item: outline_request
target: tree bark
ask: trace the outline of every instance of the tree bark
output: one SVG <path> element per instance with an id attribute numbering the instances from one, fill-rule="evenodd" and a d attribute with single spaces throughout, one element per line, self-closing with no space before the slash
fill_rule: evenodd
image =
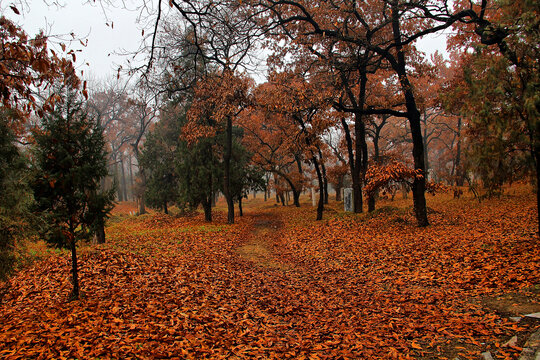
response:
<path id="1" fill-rule="evenodd" d="M 76 245 L 74 236 L 74 232 L 75 231 L 71 230 L 71 236 L 73 237 L 70 242 L 70 246 L 72 257 L 72 279 L 73 287 L 71 295 L 71 300 L 78 300 L 80 295 L 79 292 L 78 268 L 76 249 Z"/>
<path id="2" fill-rule="evenodd" d="M 420 170 L 423 176 L 415 178 L 412 186 L 414 210 L 418 226 L 423 227 L 429 225 L 427 214 L 427 208 L 425 194 L 426 174 L 424 160 L 424 149 L 423 138 L 421 128 L 421 116 L 416 103 L 411 84 L 407 76 L 405 55 L 401 43 L 402 38 L 399 19 L 399 10 L 397 1 L 392 1 L 391 5 L 392 9 L 392 25 L 394 38 L 394 42 L 397 44 L 396 49 L 396 58 L 392 65 L 398 76 L 401 88 L 404 94 L 408 120 L 411 130 L 411 134 L 413 145 L 413 156 L 415 169 Z"/>
<path id="3" fill-rule="evenodd" d="M 370 196 L 369 198 L 368 196 L 368 212 L 373 212 L 375 210 L 376 206 L 376 200 L 374 196 Z"/>
<path id="4" fill-rule="evenodd" d="M 202 201 L 203 212 L 204 210 L 205 221 L 210 222 L 212 221 L 212 201 L 204 200 L 205 201 Z"/>
<path id="5" fill-rule="evenodd" d="M 535 146 L 534 149 L 534 155 L 536 171 L 536 190 L 537 210 L 538 230 L 538 234 L 536 235 L 540 236 L 540 146 Z"/>
<path id="6" fill-rule="evenodd" d="M 223 189 L 227 204 L 227 221 L 230 225 L 234 223 L 234 202 L 231 194 L 230 185 L 230 166 L 232 155 L 232 119 L 229 115 L 226 122 L 226 139 L 224 159 L 224 185 Z"/>
<path id="7" fill-rule="evenodd" d="M 464 182 L 463 170 L 461 168 L 461 129 L 462 119 L 460 116 L 458 119 L 458 127 L 457 132 L 458 130 L 457 137 L 458 137 L 457 142 L 456 154 L 455 169 L 455 176 L 456 180 L 455 182 L 456 186 L 463 186 Z"/>
<path id="8" fill-rule="evenodd" d="M 122 177 L 121 182 L 123 198 L 124 202 L 128 200 L 127 193 L 127 187 L 125 174 L 124 163 L 123 155 L 121 153 L 120 157 L 121 177 Z"/>
<path id="9" fill-rule="evenodd" d="M 324 207 L 324 196 L 323 185 L 324 187 L 322 174 L 317 160 L 315 155 L 313 155 L 312 158 L 317 175 L 319 186 L 319 197 L 317 207 L 317 211 L 316 220 L 322 220 Z"/>
<path id="10" fill-rule="evenodd" d="M 319 153 L 321 170 L 322 170 L 323 183 L 324 187 L 324 204 L 328 204 L 329 202 L 328 186 L 328 182 L 326 170 L 324 163 L 324 162 L 321 149 L 320 148 L 318 149 Z"/>
<path id="11" fill-rule="evenodd" d="M 130 191 L 132 202 L 134 199 L 133 193 L 134 185 L 134 180 L 132 162 L 132 158 L 130 152 L 129 154 L 128 160 L 129 162 L 129 168 L 130 186 Z"/>
<path id="12" fill-rule="evenodd" d="M 95 235 L 96 242 L 99 244 L 102 244 L 106 242 L 105 232 L 104 227 L 103 219 L 99 219 L 101 220 L 98 220 L 98 224 Z"/>
<path id="13" fill-rule="evenodd" d="M 342 124 L 345 134 L 347 146 L 349 165 L 351 173 L 352 186 L 353 192 L 353 211 L 356 213 L 362 213 L 362 200 L 360 179 L 359 172 L 357 172 L 356 161 L 353 148 L 353 144 L 349 128 L 344 118 L 341 119 Z"/>
<path id="14" fill-rule="evenodd" d="M 242 197 L 240 195 L 238 202 L 239 212 L 239 216 L 242 217 L 243 215 L 242 201 Z"/>
<path id="15" fill-rule="evenodd" d="M 124 201 L 123 196 L 123 194 L 121 190 L 121 181 L 119 180 L 118 171 L 118 164 L 116 158 L 116 157 L 113 159 L 114 163 L 114 175 L 115 181 L 117 185 L 118 186 L 116 190 L 117 194 L 118 201 Z"/>

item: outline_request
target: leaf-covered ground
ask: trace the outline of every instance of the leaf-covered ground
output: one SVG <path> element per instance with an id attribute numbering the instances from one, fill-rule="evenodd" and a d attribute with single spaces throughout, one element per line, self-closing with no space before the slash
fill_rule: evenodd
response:
<path id="1" fill-rule="evenodd" d="M 170 217 L 156 213 L 135 218 L 126 215 L 130 210 L 125 204 L 119 207 L 107 229 L 108 243 L 100 246 L 84 246 L 80 252 L 80 271 L 83 300 L 67 302 L 70 289 L 68 253 L 53 255 L 12 277 L 0 307 L 0 358 L 66 358 L 89 359 L 105 358 L 258 359 L 348 359 L 409 358 L 432 359 L 477 358 L 481 352 L 489 350 L 497 358 L 517 358 L 528 333 L 538 328 L 538 322 L 514 322 L 508 317 L 540 310 L 540 243 L 535 234 L 536 209 L 530 189 L 521 189 L 499 198 L 479 203 L 469 198 L 456 200 L 445 194 L 428 199 L 431 226 L 421 229 L 415 227 L 408 200 L 380 203 L 381 209 L 374 214 L 350 215 L 331 205 L 322 222 L 314 222 L 314 210 L 307 202 L 300 208 L 274 206 L 273 201 L 251 200 L 245 215 L 234 225 L 226 225 L 223 213 L 217 213 L 214 223 L 205 223 L 201 215 L 186 217 Z M 519 342 L 513 347 L 503 345 L 515 334 Z"/>

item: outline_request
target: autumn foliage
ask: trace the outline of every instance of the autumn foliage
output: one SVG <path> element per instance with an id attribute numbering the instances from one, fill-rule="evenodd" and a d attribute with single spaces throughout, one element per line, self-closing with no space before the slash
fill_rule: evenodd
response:
<path id="1" fill-rule="evenodd" d="M 66 255 L 54 255 L 19 274 L 5 285 L 1 308 L 0 356 L 4 358 L 179 358 L 342 359 L 408 358 L 431 359 L 449 358 L 476 359 L 482 351 L 490 350 L 495 358 L 517 358 L 531 324 L 511 321 L 508 316 L 538 311 L 537 275 L 540 270 L 540 249 L 535 235 L 534 200 L 520 189 L 513 195 L 478 203 L 469 197 L 455 200 L 444 194 L 428 199 L 432 224 L 429 228 L 417 228 L 410 207 L 394 207 L 388 202 L 375 214 L 353 215 L 334 210 L 329 211 L 322 222 L 313 221 L 310 208 L 254 206 L 235 225 L 227 225 L 224 212 L 217 212 L 214 224 L 204 223 L 202 215 L 172 217 L 160 214 L 147 215 L 136 218 L 124 215 L 129 209 L 122 209 L 107 228 L 109 243 L 85 248 L 80 255 L 82 300 L 67 303 L 69 264 Z M 530 299 L 520 307 L 494 311 L 493 302 L 509 294 L 519 294 Z M 516 333 L 521 341 L 514 347 L 502 345 Z"/>
<path id="2" fill-rule="evenodd" d="M 36 90 L 41 87 L 50 87 L 56 79 L 64 80 L 78 87 L 79 81 L 74 74 L 74 68 L 72 62 L 47 47 L 48 38 L 42 33 L 31 39 L 19 26 L 3 16 L 0 19 L 0 41 L 2 45 L 0 49 L 0 101 L 3 107 L 16 110 L 21 115 L 25 115 L 40 106 L 40 111 L 49 109 L 52 104 L 58 100 L 55 94 L 40 102 L 36 96 Z M 69 52 L 75 60 L 74 51 Z M 61 45 L 65 50 L 65 45 Z M 12 126 L 16 128 L 16 123 Z"/>

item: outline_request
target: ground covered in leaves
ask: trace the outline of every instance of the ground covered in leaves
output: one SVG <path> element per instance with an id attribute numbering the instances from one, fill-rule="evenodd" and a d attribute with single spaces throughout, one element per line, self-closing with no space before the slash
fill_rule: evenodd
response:
<path id="1" fill-rule="evenodd" d="M 479 203 L 471 198 L 453 199 L 447 194 L 428 199 L 430 227 L 420 229 L 415 226 L 409 200 L 379 202 L 380 209 L 373 214 L 344 214 L 337 203 L 328 207 L 323 221 L 314 222 L 315 210 L 306 201 L 301 208 L 275 206 L 273 201 L 252 200 L 247 204 L 246 215 L 234 225 L 227 225 L 223 213 L 217 212 L 213 223 L 205 223 L 201 215 L 171 216 L 155 213 L 139 217 L 129 216 L 130 207 L 124 204 L 118 207 L 107 228 L 108 244 L 86 245 L 80 251 L 80 278 L 84 298 L 69 303 L 69 254 L 55 254 L 36 262 L 3 285 L 7 290 L 0 305 L 0 358 L 111 358 L 348 359 L 403 358 L 432 359 L 477 358 L 481 352 L 489 350 L 495 358 L 517 358 L 528 334 L 539 327 L 539 323 L 514 321 L 509 317 L 540 311 L 540 243 L 536 235 L 536 210 L 533 196 L 528 188 Z M 504 343 L 515 334 L 519 341 L 510 347 Z"/>

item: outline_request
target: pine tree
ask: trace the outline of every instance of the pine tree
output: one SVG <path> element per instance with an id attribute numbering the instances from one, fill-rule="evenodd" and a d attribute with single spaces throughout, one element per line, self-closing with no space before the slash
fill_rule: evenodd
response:
<path id="1" fill-rule="evenodd" d="M 83 109 L 82 103 L 72 90 L 64 90 L 62 103 L 57 103 L 52 111 L 43 118 L 40 128 L 35 132 L 35 146 L 34 150 L 35 172 L 33 187 L 37 208 L 48 225 L 44 236 L 51 245 L 72 250 L 72 273 L 73 287 L 71 299 L 79 299 L 79 288 L 76 246 L 80 240 L 87 239 L 101 227 L 111 208 L 114 191 L 100 192 L 100 180 L 107 175 L 107 158 L 102 130 L 87 114 Z"/>
<path id="2" fill-rule="evenodd" d="M 0 110 L 0 186 L 2 190 L 0 193 L 0 279 L 5 279 L 12 271 L 15 260 L 13 249 L 18 234 L 26 233 L 28 229 L 28 220 L 30 220 L 30 214 L 28 210 L 32 199 L 25 176 L 27 173 L 27 162 L 20 152 L 15 143 L 16 138 L 8 125 L 9 119 L 16 114 L 13 110 L 2 108 Z"/>

